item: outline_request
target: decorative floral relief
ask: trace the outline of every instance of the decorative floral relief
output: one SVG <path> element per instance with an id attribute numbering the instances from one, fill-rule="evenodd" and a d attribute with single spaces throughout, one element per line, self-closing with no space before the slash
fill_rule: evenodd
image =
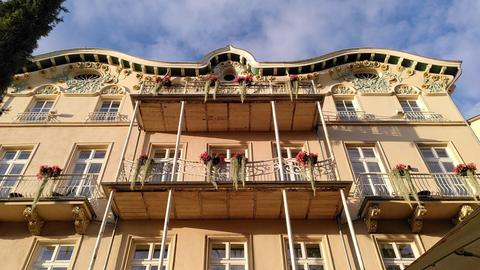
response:
<path id="1" fill-rule="evenodd" d="M 126 93 L 125 89 L 123 87 L 116 85 L 110 85 L 112 86 L 103 87 L 105 88 L 101 89 L 99 93 L 102 95 L 122 95 Z"/>
<path id="2" fill-rule="evenodd" d="M 334 86 L 333 85 L 331 92 L 335 95 L 355 95 L 356 91 L 353 89 L 349 87 L 342 84 L 338 84 Z"/>
<path id="3" fill-rule="evenodd" d="M 61 93 L 61 92 L 58 86 L 52 85 L 44 85 L 46 86 L 42 86 L 34 90 L 34 94 L 37 95 L 41 94 L 46 95 L 57 95 Z"/>
<path id="4" fill-rule="evenodd" d="M 386 93 L 390 92 L 390 87 L 392 83 L 397 82 L 402 82 L 400 75 L 390 72 L 386 71 L 381 74 L 377 78 L 367 79 L 363 79 L 355 78 L 352 80 L 353 86 L 357 91 L 364 93 Z"/>
<path id="5" fill-rule="evenodd" d="M 399 85 L 398 85 L 394 88 L 395 94 L 400 95 L 419 95 L 421 91 L 415 87 L 405 84 L 401 84 Z"/>
<path id="6" fill-rule="evenodd" d="M 428 93 L 437 93 L 446 92 L 447 87 L 449 82 L 449 78 L 446 76 L 444 76 L 436 74 L 425 73 L 424 76 L 424 83 L 421 88 L 425 89 Z"/>

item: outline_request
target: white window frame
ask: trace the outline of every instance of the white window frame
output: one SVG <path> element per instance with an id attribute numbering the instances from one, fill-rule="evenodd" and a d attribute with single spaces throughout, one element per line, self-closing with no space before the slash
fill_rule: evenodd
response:
<path id="1" fill-rule="evenodd" d="M 413 241 L 399 241 L 381 240 L 377 240 L 379 254 L 385 270 L 388 265 L 394 265 L 399 266 L 401 270 L 403 270 L 412 263 L 420 256 L 419 251 L 415 242 Z M 398 247 L 399 244 L 409 244 L 414 254 L 414 258 L 401 258 L 400 253 Z M 393 248 L 396 258 L 384 258 L 382 251 L 382 244 L 391 244 Z"/>
<path id="2" fill-rule="evenodd" d="M 436 146 L 418 145 L 418 148 L 420 152 L 420 154 L 426 165 L 430 173 L 453 173 L 450 171 L 446 170 L 443 164 L 443 162 L 451 162 L 453 167 L 457 161 L 455 158 L 455 156 L 450 150 L 448 146 Z M 433 162 L 437 163 L 442 170 L 442 172 L 434 172 L 430 171 L 430 167 L 428 166 L 428 162 Z M 435 156 L 433 157 L 425 157 L 422 152 L 423 149 L 428 149 Z M 444 149 L 448 156 L 449 157 L 440 157 L 437 152 L 436 149 Z"/>
<path id="3" fill-rule="evenodd" d="M 122 100 L 121 99 L 109 98 L 101 98 L 98 103 L 97 107 L 96 107 L 94 116 L 93 120 L 98 121 L 114 121 L 118 119 L 120 114 L 122 104 Z M 114 103 L 118 103 L 118 108 L 114 111 L 112 111 L 112 104 Z M 102 111 L 103 105 L 103 104 L 107 104 L 105 103 L 109 103 L 107 110 L 108 111 Z"/>
<path id="4" fill-rule="evenodd" d="M 126 269 L 132 269 L 136 266 L 145 266 L 147 270 L 151 270 L 153 266 L 158 268 L 159 264 L 159 258 L 153 258 L 155 251 L 155 247 L 158 247 L 159 253 L 161 248 L 161 243 L 156 241 L 152 242 L 142 241 L 134 241 L 131 248 L 131 255 L 129 259 L 128 268 Z M 149 246 L 148 257 L 145 259 L 134 259 L 135 253 L 137 246 Z M 164 253 L 163 266 L 162 268 L 166 269 L 170 269 L 170 261 L 171 245 L 170 241 L 166 241 L 165 247 L 168 252 Z"/>
<path id="5" fill-rule="evenodd" d="M 43 268 L 47 268 L 49 270 L 53 269 L 55 267 L 67 267 L 67 269 L 71 269 L 71 265 L 74 260 L 76 253 L 77 246 L 73 243 L 40 243 L 36 248 L 36 250 L 32 259 L 31 269 Z M 65 247 L 67 246 L 73 248 L 72 253 L 69 260 L 55 260 L 61 247 Z M 39 259 L 40 253 L 43 247 L 49 247 L 47 246 L 54 247 L 54 251 L 52 255 L 52 259 L 45 261 L 40 261 Z"/>
<path id="6" fill-rule="evenodd" d="M 300 245 L 301 252 L 302 256 L 299 258 L 295 257 L 295 265 L 302 265 L 304 269 L 296 269 L 298 270 L 309 269 L 309 266 L 314 265 L 321 265 L 324 270 L 328 269 L 327 264 L 326 254 L 323 245 L 323 241 L 320 240 L 316 241 L 308 240 L 310 241 L 294 241 L 294 249 L 296 245 Z M 307 252 L 306 245 L 318 245 L 320 251 L 321 257 L 319 258 L 311 258 L 307 257 Z M 285 239 L 285 251 L 286 257 L 287 269 L 291 269 L 291 261 L 288 243 Z M 296 256 L 296 252 L 294 252 Z"/>
<path id="7" fill-rule="evenodd" d="M 175 153 L 175 146 L 169 145 L 171 146 L 165 145 L 152 145 L 151 156 L 155 163 L 156 164 L 163 164 L 169 166 L 173 166 L 173 161 Z M 177 181 L 180 181 L 181 177 L 181 173 L 183 170 L 181 162 L 177 162 L 177 166 L 176 171 L 177 176 L 173 178 Z M 158 181 L 165 182 L 171 180 L 171 172 L 166 174 L 162 173 L 160 179 L 156 179 L 153 181 Z M 178 151 L 178 159 L 183 159 L 183 149 L 180 144 Z M 155 157 L 156 153 L 161 151 L 165 151 L 164 156 L 162 157 Z"/>
<path id="8" fill-rule="evenodd" d="M 100 181 L 99 177 L 100 178 L 106 166 L 109 151 L 108 147 L 98 146 L 94 146 L 90 147 L 76 147 L 71 164 L 69 167 L 69 173 L 72 174 L 71 179 L 69 183 L 67 183 L 67 189 L 71 190 L 73 186 L 75 192 L 75 196 L 81 196 L 83 193 L 85 188 L 91 187 L 91 185 L 95 184 Z M 101 167 L 99 173 L 87 173 L 93 163 L 101 163 Z M 77 164 L 85 164 L 85 168 L 84 168 L 82 173 L 77 173 L 74 171 Z M 81 160 L 79 158 L 82 151 L 90 151 L 89 157 L 87 159 Z M 105 153 L 104 158 L 94 158 L 94 156 L 97 151 L 104 151 Z M 89 184 L 88 180 L 93 181 Z M 76 181 L 79 179 L 81 181 Z"/>
<path id="9" fill-rule="evenodd" d="M 54 107 L 55 103 L 55 100 L 49 99 L 35 99 L 31 106 L 30 107 L 28 111 L 33 113 L 34 112 L 33 110 L 36 106 L 36 104 L 43 102 L 43 104 L 41 107 L 40 111 L 37 112 L 43 113 L 47 113 L 51 111 Z M 45 105 L 49 102 L 52 104 L 51 107 L 44 111 L 45 107 Z"/>
<path id="10" fill-rule="evenodd" d="M 402 109 L 405 113 L 410 112 L 424 112 L 425 110 L 425 108 L 421 102 L 417 99 L 399 99 L 400 107 L 401 105 Z M 406 103 L 406 106 L 403 106 L 403 103 Z M 410 103 L 414 103 L 415 106 L 411 106 L 413 105 Z M 415 108 L 418 108 L 418 110 L 415 110 Z"/>
<path id="11" fill-rule="evenodd" d="M 349 99 L 341 98 L 343 99 L 335 98 L 334 101 L 335 107 L 337 114 L 337 119 L 342 120 L 359 120 L 363 116 L 360 114 L 362 111 L 359 106 L 355 100 L 356 99 Z M 337 102 L 342 104 L 341 106 L 337 106 Z M 346 102 L 351 104 L 351 106 L 347 106 Z M 343 108 L 340 111 L 339 108 Z"/>
<path id="12" fill-rule="evenodd" d="M 26 169 L 27 165 L 28 165 L 33 154 L 33 149 L 22 149 L 14 148 L 16 149 L 9 148 L 7 149 L 2 149 L 1 154 L 0 160 L 0 164 L 4 164 L 7 165 L 7 169 L 5 175 L 17 176 L 19 177 L 23 175 Z M 5 183 L 9 182 L 13 179 L 9 177 L 2 177 L 0 180 L 0 190 L 3 195 L 7 195 L 6 192 L 3 194 L 4 190 L 8 190 L 8 194 L 15 192 L 16 187 L 19 183 L 18 179 L 16 179 L 16 184 L 7 187 Z M 16 165 L 23 165 L 20 173 L 16 174 L 11 174 L 11 169 Z M 9 160 L 2 160 L 7 152 L 15 152 L 13 159 Z M 22 152 L 29 152 L 29 155 L 27 159 L 18 159 Z"/>
<path id="13" fill-rule="evenodd" d="M 303 176 L 299 174 L 295 174 L 296 168 L 294 167 L 299 166 L 295 158 L 297 154 L 301 151 L 307 151 L 307 145 L 305 142 L 304 144 L 292 145 L 281 145 L 281 153 L 284 164 L 283 164 L 289 172 L 285 172 L 285 181 L 303 181 L 305 180 Z M 274 158 L 278 158 L 278 154 L 276 149 L 276 145 L 274 144 L 273 154 L 274 152 Z"/>
<path id="14" fill-rule="evenodd" d="M 225 270 L 230 270 L 230 266 L 235 265 L 233 266 L 240 265 L 245 266 L 245 270 L 249 270 L 249 256 L 248 241 L 238 241 L 234 240 L 230 241 L 214 240 L 210 240 L 208 247 L 208 265 L 207 269 L 210 270 L 214 266 L 225 266 Z M 217 259 L 213 259 L 211 255 L 213 245 L 222 243 L 225 247 L 225 258 Z M 244 249 L 244 258 L 231 258 L 230 256 L 231 244 L 236 245 L 243 245 Z"/>

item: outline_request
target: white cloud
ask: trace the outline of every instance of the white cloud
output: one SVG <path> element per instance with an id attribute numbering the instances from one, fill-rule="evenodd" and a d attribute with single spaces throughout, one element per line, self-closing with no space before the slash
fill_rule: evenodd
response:
<path id="1" fill-rule="evenodd" d="M 151 59 L 185 61 L 197 60 L 211 50 L 230 44 L 249 50 L 259 61 L 297 60 L 317 56 L 348 47 L 387 47 L 439 58 L 464 60 L 463 74 L 457 84 L 456 101 L 470 106 L 479 105 L 480 99 L 476 86 L 476 66 L 480 56 L 477 46 L 480 42 L 480 1 L 473 0 L 443 1 L 379 1 L 306 1 L 273 0 L 255 1 L 190 0 L 160 1 L 91 0 L 87 1 L 66 1 L 71 13 L 65 15 L 65 22 L 57 26 L 49 37 L 42 39 L 37 53 L 73 47 L 104 47 L 118 50 Z M 474 113 L 480 113 L 479 109 L 460 106 L 467 117 Z"/>

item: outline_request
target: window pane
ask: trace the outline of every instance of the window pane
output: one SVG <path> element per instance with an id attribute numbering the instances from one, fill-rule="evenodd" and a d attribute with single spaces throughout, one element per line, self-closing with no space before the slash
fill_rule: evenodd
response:
<path id="1" fill-rule="evenodd" d="M 307 259 L 308 258 L 321 258 L 321 254 L 320 247 L 318 244 L 306 244 Z"/>
<path id="2" fill-rule="evenodd" d="M 79 164 L 75 164 L 73 171 L 73 174 L 83 174 L 85 172 L 86 164 L 84 163 L 77 163 Z"/>
<path id="3" fill-rule="evenodd" d="M 348 148 L 348 155 L 351 160 L 356 160 L 360 158 L 360 156 L 359 152 L 357 148 Z"/>
<path id="4" fill-rule="evenodd" d="M 52 270 L 66 270 L 69 268 L 65 267 L 53 267 Z"/>
<path id="5" fill-rule="evenodd" d="M 100 173 L 102 166 L 102 164 L 100 163 L 91 163 L 90 167 L 89 168 L 88 173 L 91 173 L 96 174 Z"/>
<path id="6" fill-rule="evenodd" d="M 437 162 L 427 162 L 427 165 L 431 173 L 442 173 L 443 171 L 443 170 Z"/>
<path id="7" fill-rule="evenodd" d="M 449 157 L 447 152 L 445 148 L 435 148 L 435 150 L 438 156 L 440 157 L 444 157 L 448 158 Z"/>
<path id="8" fill-rule="evenodd" d="M 159 159 L 167 158 L 166 157 L 166 150 L 164 149 L 157 149 L 159 150 L 155 150 L 154 154 L 154 158 Z"/>
<path id="9" fill-rule="evenodd" d="M 442 162 L 443 167 L 444 167 L 446 172 L 453 172 L 454 167 L 453 163 L 449 162 Z"/>
<path id="10" fill-rule="evenodd" d="M 230 268 L 230 270 L 245 270 L 245 266 L 241 265 L 231 265 Z"/>
<path id="11" fill-rule="evenodd" d="M 400 266 L 396 265 L 387 265 L 386 268 L 386 270 L 401 270 Z"/>
<path id="12" fill-rule="evenodd" d="M 375 162 L 367 162 L 366 164 L 369 172 L 381 172 L 381 170 L 379 164 Z"/>
<path id="13" fill-rule="evenodd" d="M 233 258 L 244 258 L 244 245 L 242 244 L 231 244 L 230 251 L 230 257 Z"/>
<path id="14" fill-rule="evenodd" d="M 150 249 L 149 245 L 137 245 L 135 249 L 134 255 L 134 259 L 136 260 L 147 259 L 149 254 L 149 249 Z"/>
<path id="15" fill-rule="evenodd" d="M 375 154 L 373 149 L 369 148 L 362 148 L 364 157 L 371 157 L 375 158 Z"/>
<path id="16" fill-rule="evenodd" d="M 413 252 L 412 248 L 410 244 L 397 244 L 401 258 L 415 258 L 415 256 Z"/>
<path id="17" fill-rule="evenodd" d="M 79 158 L 77 158 L 82 160 L 90 158 L 91 151 L 89 150 L 85 151 L 80 151 L 79 156 Z"/>
<path id="18" fill-rule="evenodd" d="M 225 244 L 218 243 L 220 244 L 214 244 L 212 245 L 211 256 L 212 259 L 218 259 L 225 258 L 226 253 L 225 248 Z"/>
<path id="19" fill-rule="evenodd" d="M 105 157 L 106 151 L 102 150 L 97 150 L 96 152 L 95 150 L 94 157 L 92 158 L 99 159 L 103 159 Z"/>
<path id="20" fill-rule="evenodd" d="M 425 158 L 433 158 L 434 156 L 432 152 L 429 148 L 422 148 L 421 151 L 422 156 Z"/>
<path id="21" fill-rule="evenodd" d="M 211 270 L 225 270 L 226 268 L 226 266 L 220 265 L 213 265 L 215 266 L 211 266 L 210 269 Z"/>
<path id="22" fill-rule="evenodd" d="M 160 245 L 155 245 L 155 247 L 153 257 L 155 259 L 159 259 L 160 255 Z M 165 260 L 168 256 L 168 244 L 166 244 L 164 248 L 164 252 L 163 257 Z"/>
<path id="23" fill-rule="evenodd" d="M 393 245 L 389 243 L 384 243 L 386 244 L 381 244 L 380 246 L 382 253 L 383 258 L 396 258 L 395 251 L 394 253 Z"/>
<path id="24" fill-rule="evenodd" d="M 294 249 L 295 257 L 298 258 L 303 258 L 301 247 L 301 245 L 299 244 L 294 244 Z"/>
<path id="25" fill-rule="evenodd" d="M 305 265 L 296 265 L 296 269 L 299 270 L 306 270 L 304 266 Z M 292 270 L 291 264 L 289 262 L 289 266 L 288 266 L 290 270 Z"/>
<path id="26" fill-rule="evenodd" d="M 355 173 L 362 173 L 366 172 L 363 163 L 359 162 L 352 162 L 352 166 Z"/>
<path id="27" fill-rule="evenodd" d="M 15 156 L 16 155 L 16 151 L 6 151 L 2 159 L 3 160 L 12 160 Z"/>
<path id="28" fill-rule="evenodd" d="M 73 252 L 73 246 L 61 246 L 59 249 L 56 260 L 70 260 L 71 257 Z"/>
<path id="29" fill-rule="evenodd" d="M 146 270 L 147 269 L 146 266 L 134 266 L 133 265 L 132 270 Z"/>
<path id="30" fill-rule="evenodd" d="M 9 174 L 21 174 L 22 170 L 23 170 L 24 164 L 14 164 L 11 168 Z"/>
<path id="31" fill-rule="evenodd" d="M 9 166 L 8 164 L 0 164 L 0 175 L 5 175 L 7 172 L 7 170 Z"/>
<path id="32" fill-rule="evenodd" d="M 29 158 L 31 152 L 29 151 L 21 151 L 17 159 L 21 160 L 25 160 Z"/>
<path id="33" fill-rule="evenodd" d="M 322 265 L 309 265 L 308 268 L 310 270 L 322 270 L 324 269 Z"/>
<path id="34" fill-rule="evenodd" d="M 41 261 L 43 262 L 47 261 L 51 261 L 55 248 L 54 246 L 43 246 L 40 251 L 39 256 L 37 261 Z"/>

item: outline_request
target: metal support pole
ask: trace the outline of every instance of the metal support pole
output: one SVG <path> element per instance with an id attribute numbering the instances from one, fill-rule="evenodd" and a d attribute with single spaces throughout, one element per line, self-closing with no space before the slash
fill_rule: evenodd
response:
<path id="1" fill-rule="evenodd" d="M 295 257 L 292 232 L 289 213 L 288 204 L 287 194 L 285 189 L 283 189 L 282 192 L 284 210 L 287 229 L 288 239 L 289 251 L 291 262 L 291 269 L 296 270 Z M 274 127 L 276 143 L 276 147 L 279 167 L 280 175 L 280 179 L 282 182 L 285 181 L 284 176 L 284 171 L 282 157 L 281 153 L 280 140 L 277 121 L 276 112 L 275 101 L 271 101 L 272 112 Z M 270 86 L 271 88 L 271 83 Z"/>
<path id="2" fill-rule="evenodd" d="M 109 245 L 108 251 L 106 257 L 104 264 L 103 270 L 107 270 L 108 260 L 109 262 L 109 257 L 111 253 L 111 251 L 113 244 L 118 223 L 118 217 L 115 218 L 115 223 L 112 231 L 111 238 Z"/>
<path id="3" fill-rule="evenodd" d="M 340 189 L 340 191 L 343 207 L 345 211 L 344 211 L 346 216 L 349 229 L 352 240 L 354 247 L 355 252 L 358 265 L 360 270 L 365 270 L 362 257 L 360 251 L 352 221 L 350 215 L 344 191 L 343 189 Z"/>
<path id="4" fill-rule="evenodd" d="M 112 202 L 113 200 L 114 190 L 112 190 L 111 192 L 110 190 L 109 198 L 107 203 L 105 212 L 103 216 L 102 222 L 100 228 L 95 244 L 91 258 L 89 265 L 88 270 L 92 270 L 95 262 L 99 246 L 106 226 L 108 213 L 111 207 Z"/>
<path id="5" fill-rule="evenodd" d="M 163 266 L 163 262 L 164 252 L 166 240 L 167 235 L 170 216 L 172 196 L 172 191 L 170 188 L 168 192 L 167 205 L 165 215 L 160 249 L 159 268 L 157 268 L 161 270 Z M 175 150 L 172 168 L 171 181 L 173 182 L 175 179 L 175 173 L 177 165 L 178 159 L 178 155 L 181 133 L 181 131 L 183 124 L 185 101 L 181 101 L 181 105 L 178 124 L 176 140 Z"/>
<path id="6" fill-rule="evenodd" d="M 135 121 L 139 106 L 139 102 L 138 99 L 135 103 L 135 105 L 132 117 L 127 134 L 127 136 L 124 143 L 121 154 L 118 167 L 115 178 L 115 181 L 118 181 L 118 178 L 120 175 L 121 170 L 123 166 L 123 163 L 125 156 L 128 144 L 129 139 L 133 128 L 133 124 Z"/>
<path id="7" fill-rule="evenodd" d="M 348 269 L 351 270 L 352 270 L 352 268 L 350 260 L 348 256 L 347 248 L 345 242 L 345 241 L 339 220 L 338 215 L 336 218 L 337 225 L 339 230 L 339 234 L 341 239 L 344 252 L 346 260 L 348 264 Z"/>

